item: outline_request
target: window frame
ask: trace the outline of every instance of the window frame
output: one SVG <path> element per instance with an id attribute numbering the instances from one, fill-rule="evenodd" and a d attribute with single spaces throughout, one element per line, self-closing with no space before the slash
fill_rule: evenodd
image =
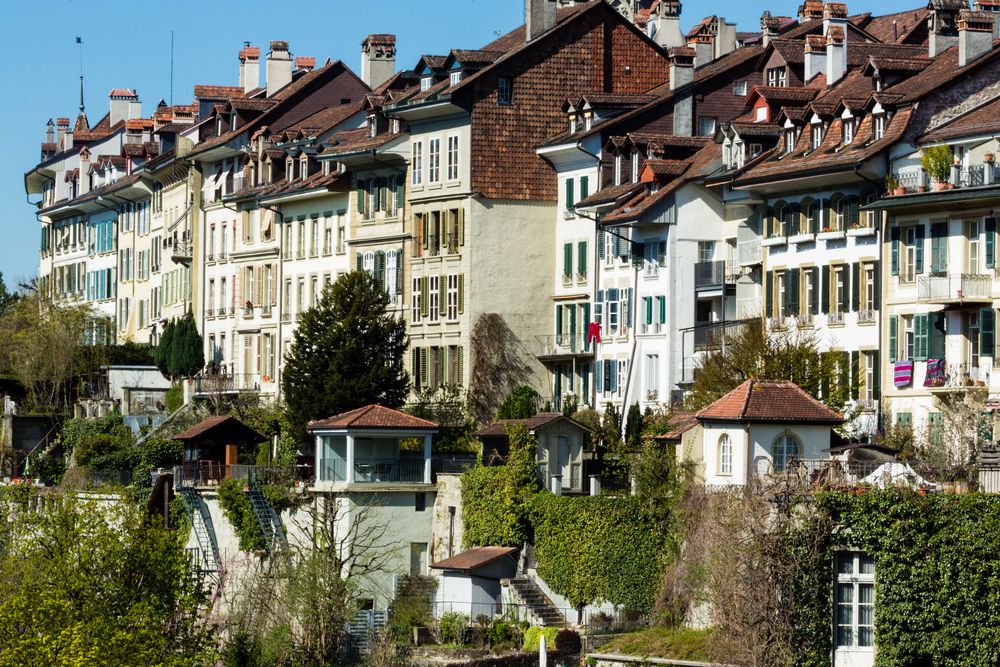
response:
<path id="1" fill-rule="evenodd" d="M 799 438 L 789 430 L 786 430 L 776 436 L 772 442 L 771 447 L 772 467 L 775 473 L 781 473 L 785 471 L 788 466 L 790 460 L 801 460 L 802 448 L 802 444 Z M 789 443 L 793 443 L 795 447 L 794 454 L 790 453 Z"/>
<path id="2" fill-rule="evenodd" d="M 717 444 L 717 474 L 720 476 L 733 476 L 733 449 L 732 440 L 728 433 L 723 433 L 719 438 Z"/>

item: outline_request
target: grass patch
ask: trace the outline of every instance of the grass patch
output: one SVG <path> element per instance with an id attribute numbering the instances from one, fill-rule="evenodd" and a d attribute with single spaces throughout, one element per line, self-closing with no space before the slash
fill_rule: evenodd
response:
<path id="1" fill-rule="evenodd" d="M 713 629 L 695 630 L 683 628 L 652 627 L 643 630 L 619 636 L 597 650 L 601 653 L 613 653 L 645 657 L 671 658 L 683 660 L 706 661 L 710 660 L 708 647 L 711 641 Z"/>

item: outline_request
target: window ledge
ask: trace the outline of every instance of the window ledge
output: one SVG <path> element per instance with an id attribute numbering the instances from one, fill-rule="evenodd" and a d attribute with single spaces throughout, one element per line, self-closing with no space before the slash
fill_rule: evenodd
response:
<path id="1" fill-rule="evenodd" d="M 831 231 L 825 231 L 817 233 L 817 238 L 820 240 L 836 240 L 845 238 L 845 232 L 840 230 L 833 230 Z"/>
<path id="2" fill-rule="evenodd" d="M 847 236 L 858 237 L 874 236 L 876 232 L 875 227 L 855 227 L 857 228 L 852 228 L 847 231 Z"/>
<path id="3" fill-rule="evenodd" d="M 770 247 L 784 245 L 788 244 L 787 237 L 783 236 L 776 237 L 772 237 L 761 241 L 761 245 L 764 247 Z"/>
<path id="4" fill-rule="evenodd" d="M 812 233 L 803 233 L 801 234 L 797 234 L 789 237 L 788 240 L 789 243 L 806 243 L 815 241 L 815 235 Z"/>

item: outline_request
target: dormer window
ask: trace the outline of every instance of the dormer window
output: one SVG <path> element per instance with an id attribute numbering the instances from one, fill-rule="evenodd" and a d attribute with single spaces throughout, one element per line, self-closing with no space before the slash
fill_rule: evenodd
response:
<path id="1" fill-rule="evenodd" d="M 823 141 L 825 133 L 825 124 L 817 122 L 811 123 L 811 150 L 818 150 Z"/>
<path id="2" fill-rule="evenodd" d="M 786 69 L 783 67 L 775 67 L 767 69 L 767 85 L 774 87 L 786 87 Z"/>
<path id="3" fill-rule="evenodd" d="M 883 113 L 878 113 L 873 116 L 873 139 L 877 141 L 883 138 L 886 129 L 887 121 L 886 115 Z"/>
<path id="4" fill-rule="evenodd" d="M 295 164 L 293 159 L 289 157 L 286 161 L 286 180 L 294 180 L 294 172 Z"/>
<path id="5" fill-rule="evenodd" d="M 428 90 L 433 85 L 433 81 L 432 76 L 426 75 L 421 78 L 420 85 L 420 89 L 422 92 Z"/>
<path id="6" fill-rule="evenodd" d="M 631 154 L 631 177 L 630 182 L 634 183 L 638 181 L 639 175 L 639 160 L 640 156 L 638 152 L 636 152 Z"/>
<path id="7" fill-rule="evenodd" d="M 571 114 L 569 119 L 570 121 L 570 134 L 575 134 L 577 131 L 577 118 L 576 114 Z"/>
<path id="8" fill-rule="evenodd" d="M 221 115 L 217 117 L 217 136 L 222 136 L 223 132 L 223 119 Z"/>
<path id="9" fill-rule="evenodd" d="M 614 185 L 621 185 L 621 164 L 622 158 L 621 154 L 616 154 L 614 158 Z"/>
<path id="10" fill-rule="evenodd" d="M 398 134 L 400 131 L 400 122 L 398 118 L 390 118 L 390 130 L 392 134 Z"/>
<path id="11" fill-rule="evenodd" d="M 749 157 L 755 157 L 763 152 L 763 145 L 759 143 L 750 143 L 748 146 Z"/>
<path id="12" fill-rule="evenodd" d="M 376 115 L 372 114 L 368 116 L 368 133 L 370 138 L 376 137 L 377 131 L 377 126 Z"/>
<path id="13" fill-rule="evenodd" d="M 235 131 L 237 127 L 237 115 L 235 111 L 230 112 L 229 126 L 230 124 L 230 131 Z"/>
<path id="14" fill-rule="evenodd" d="M 855 122 L 853 117 L 843 118 L 842 142 L 845 145 L 849 144 L 853 141 L 855 132 Z"/>
<path id="15" fill-rule="evenodd" d="M 308 177 L 308 158 L 304 156 L 300 161 L 300 178 L 304 180 Z"/>
<path id="16" fill-rule="evenodd" d="M 461 70 L 457 70 L 450 73 L 450 86 L 455 86 L 462 81 L 463 76 L 463 72 Z"/>
<path id="17" fill-rule="evenodd" d="M 592 126 L 592 119 L 593 117 L 591 112 L 584 113 L 584 123 L 585 131 L 590 131 Z"/>
<path id="18" fill-rule="evenodd" d="M 796 139 L 796 132 L 794 127 L 785 128 L 784 137 L 784 154 L 790 154 L 794 147 Z"/>

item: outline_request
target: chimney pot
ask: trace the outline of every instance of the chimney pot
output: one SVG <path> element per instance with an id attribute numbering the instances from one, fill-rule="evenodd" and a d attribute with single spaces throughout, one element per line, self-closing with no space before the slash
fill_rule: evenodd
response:
<path id="1" fill-rule="evenodd" d="M 393 76 L 395 72 L 396 42 L 396 36 L 392 34 L 369 34 L 362 43 L 361 79 L 373 90 Z"/>
<path id="2" fill-rule="evenodd" d="M 962 67 L 992 50 L 996 17 L 990 12 L 962 10 L 959 14 L 957 23 L 959 40 L 958 66 Z"/>
<path id="3" fill-rule="evenodd" d="M 315 69 L 316 63 L 316 57 L 310 57 L 300 56 L 295 58 L 295 69 L 311 70 Z"/>
<path id="4" fill-rule="evenodd" d="M 279 90 L 291 83 L 293 71 L 293 61 L 289 49 L 288 41 L 281 40 L 275 40 L 270 42 L 270 50 L 266 58 L 266 81 L 267 97 L 271 97 Z M 245 90 L 248 83 L 244 82 Z"/>

